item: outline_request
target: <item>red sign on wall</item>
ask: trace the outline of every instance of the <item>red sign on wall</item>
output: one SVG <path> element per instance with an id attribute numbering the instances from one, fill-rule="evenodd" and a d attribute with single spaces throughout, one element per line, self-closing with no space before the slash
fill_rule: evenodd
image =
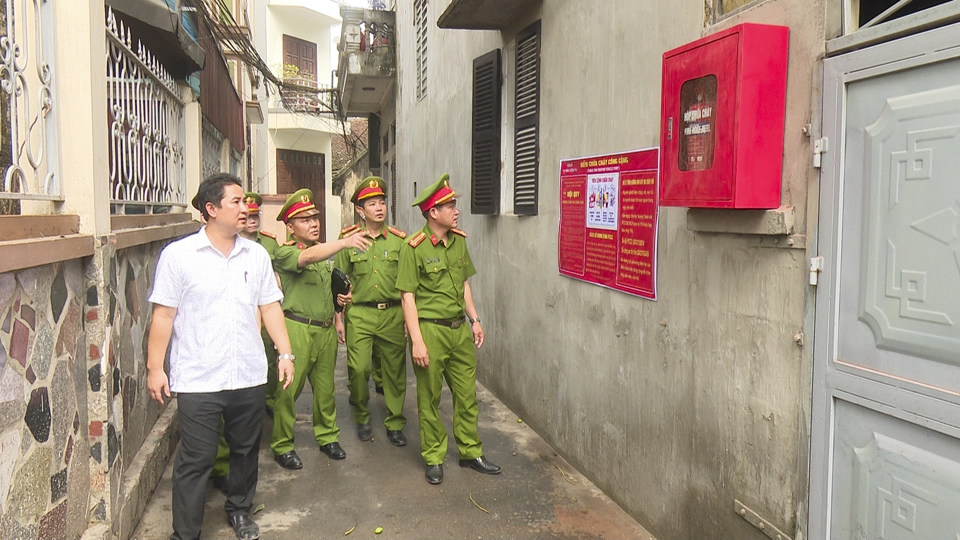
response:
<path id="1" fill-rule="evenodd" d="M 650 299 L 656 300 L 656 244 L 658 225 L 658 176 L 659 148 L 652 148 L 623 153 L 572 159 L 561 161 L 560 172 L 559 272 L 563 275 Z"/>

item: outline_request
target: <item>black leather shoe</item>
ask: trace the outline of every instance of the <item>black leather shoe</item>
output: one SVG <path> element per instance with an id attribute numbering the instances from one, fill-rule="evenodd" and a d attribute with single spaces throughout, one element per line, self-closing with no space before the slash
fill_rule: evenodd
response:
<path id="1" fill-rule="evenodd" d="M 377 394 L 384 395 L 384 391 L 383 386 L 375 384 L 375 391 Z"/>
<path id="2" fill-rule="evenodd" d="M 387 437 L 390 442 L 395 446 L 401 447 L 407 445 L 407 440 L 402 431 L 387 430 Z"/>
<path id="3" fill-rule="evenodd" d="M 274 456 L 277 463 L 283 468 L 292 470 L 301 469 L 303 465 L 301 460 L 294 450 L 280 455 L 276 455 Z"/>
<path id="4" fill-rule="evenodd" d="M 236 514 L 228 518 L 228 522 L 235 532 L 238 540 L 257 540 L 260 536 L 259 528 L 250 515 L 244 514 Z"/>
<path id="5" fill-rule="evenodd" d="M 468 467 L 483 474 L 495 475 L 501 473 L 501 467 L 494 464 L 483 456 L 477 458 L 468 460 L 459 459 L 459 467 Z"/>
<path id="6" fill-rule="evenodd" d="M 372 429 L 369 422 L 364 424 L 357 424 L 357 434 L 358 438 L 362 441 L 369 441 L 372 437 Z"/>
<path id="7" fill-rule="evenodd" d="M 345 458 L 346 454 L 338 442 L 333 442 L 328 444 L 320 446 L 320 450 L 330 458 L 336 460 L 341 460 Z"/>
<path id="8" fill-rule="evenodd" d="M 229 487 L 230 483 L 229 476 L 215 476 L 211 478 L 213 486 L 220 491 L 225 495 L 228 495 L 229 491 Z"/>
<path id="9" fill-rule="evenodd" d="M 442 465 L 428 465 L 425 472 L 425 476 L 428 483 L 436 485 L 436 484 L 440 484 L 443 480 L 443 472 Z"/>

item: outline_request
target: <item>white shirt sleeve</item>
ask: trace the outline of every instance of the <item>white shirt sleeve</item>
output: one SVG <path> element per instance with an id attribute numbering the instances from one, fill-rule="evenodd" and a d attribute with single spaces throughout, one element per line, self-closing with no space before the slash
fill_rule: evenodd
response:
<path id="1" fill-rule="evenodd" d="M 148 301 L 152 303 L 174 308 L 179 308 L 182 296 L 182 288 L 183 282 L 176 254 L 170 253 L 172 244 L 161 252 L 156 269 L 153 290 Z"/>

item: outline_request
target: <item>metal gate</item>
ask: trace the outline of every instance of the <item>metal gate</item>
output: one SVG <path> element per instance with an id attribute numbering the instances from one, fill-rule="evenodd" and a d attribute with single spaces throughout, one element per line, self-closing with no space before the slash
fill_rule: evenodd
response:
<path id="1" fill-rule="evenodd" d="M 818 249 L 824 263 L 817 292 L 809 538 L 814 539 L 960 539 L 960 26 L 953 25 L 829 59 L 824 62 L 823 133 L 829 143 L 821 175 Z"/>

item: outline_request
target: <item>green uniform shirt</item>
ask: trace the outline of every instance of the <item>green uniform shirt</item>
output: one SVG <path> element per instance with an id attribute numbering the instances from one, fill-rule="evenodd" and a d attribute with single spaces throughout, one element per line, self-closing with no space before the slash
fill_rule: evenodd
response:
<path id="1" fill-rule="evenodd" d="M 321 321 L 329 319 L 335 315 L 331 289 L 331 267 L 328 261 L 322 261 L 310 264 L 302 268 L 298 268 L 297 260 L 300 254 L 307 246 L 299 242 L 295 244 L 279 246 L 273 255 L 274 270 L 279 274 L 284 295 L 282 305 L 283 311 L 289 311 L 299 316 Z"/>
<path id="2" fill-rule="evenodd" d="M 275 252 L 279 246 L 279 244 L 275 238 L 268 236 L 261 231 L 258 231 L 256 238 L 256 242 L 266 249 L 271 258 L 272 259 Z"/>
<path id="3" fill-rule="evenodd" d="M 396 285 L 400 291 L 415 293 L 418 317 L 432 319 L 452 319 L 464 316 L 465 312 L 464 285 L 467 279 L 477 273 L 468 252 L 465 238 L 452 231 L 448 232 L 448 242 L 446 246 L 425 224 L 422 232 L 425 236 L 415 248 L 411 245 L 420 235 L 415 235 L 410 242 L 405 242 L 400 253 L 399 273 Z"/>
<path id="4" fill-rule="evenodd" d="M 372 241 L 370 247 L 365 251 L 354 249 L 345 249 L 338 252 L 334 265 L 350 277 L 352 284 L 352 302 L 358 303 L 395 301 L 400 299 L 400 291 L 396 287 L 399 265 L 399 254 L 405 243 L 402 238 L 384 227 L 382 234 L 374 238 L 362 233 Z"/>

